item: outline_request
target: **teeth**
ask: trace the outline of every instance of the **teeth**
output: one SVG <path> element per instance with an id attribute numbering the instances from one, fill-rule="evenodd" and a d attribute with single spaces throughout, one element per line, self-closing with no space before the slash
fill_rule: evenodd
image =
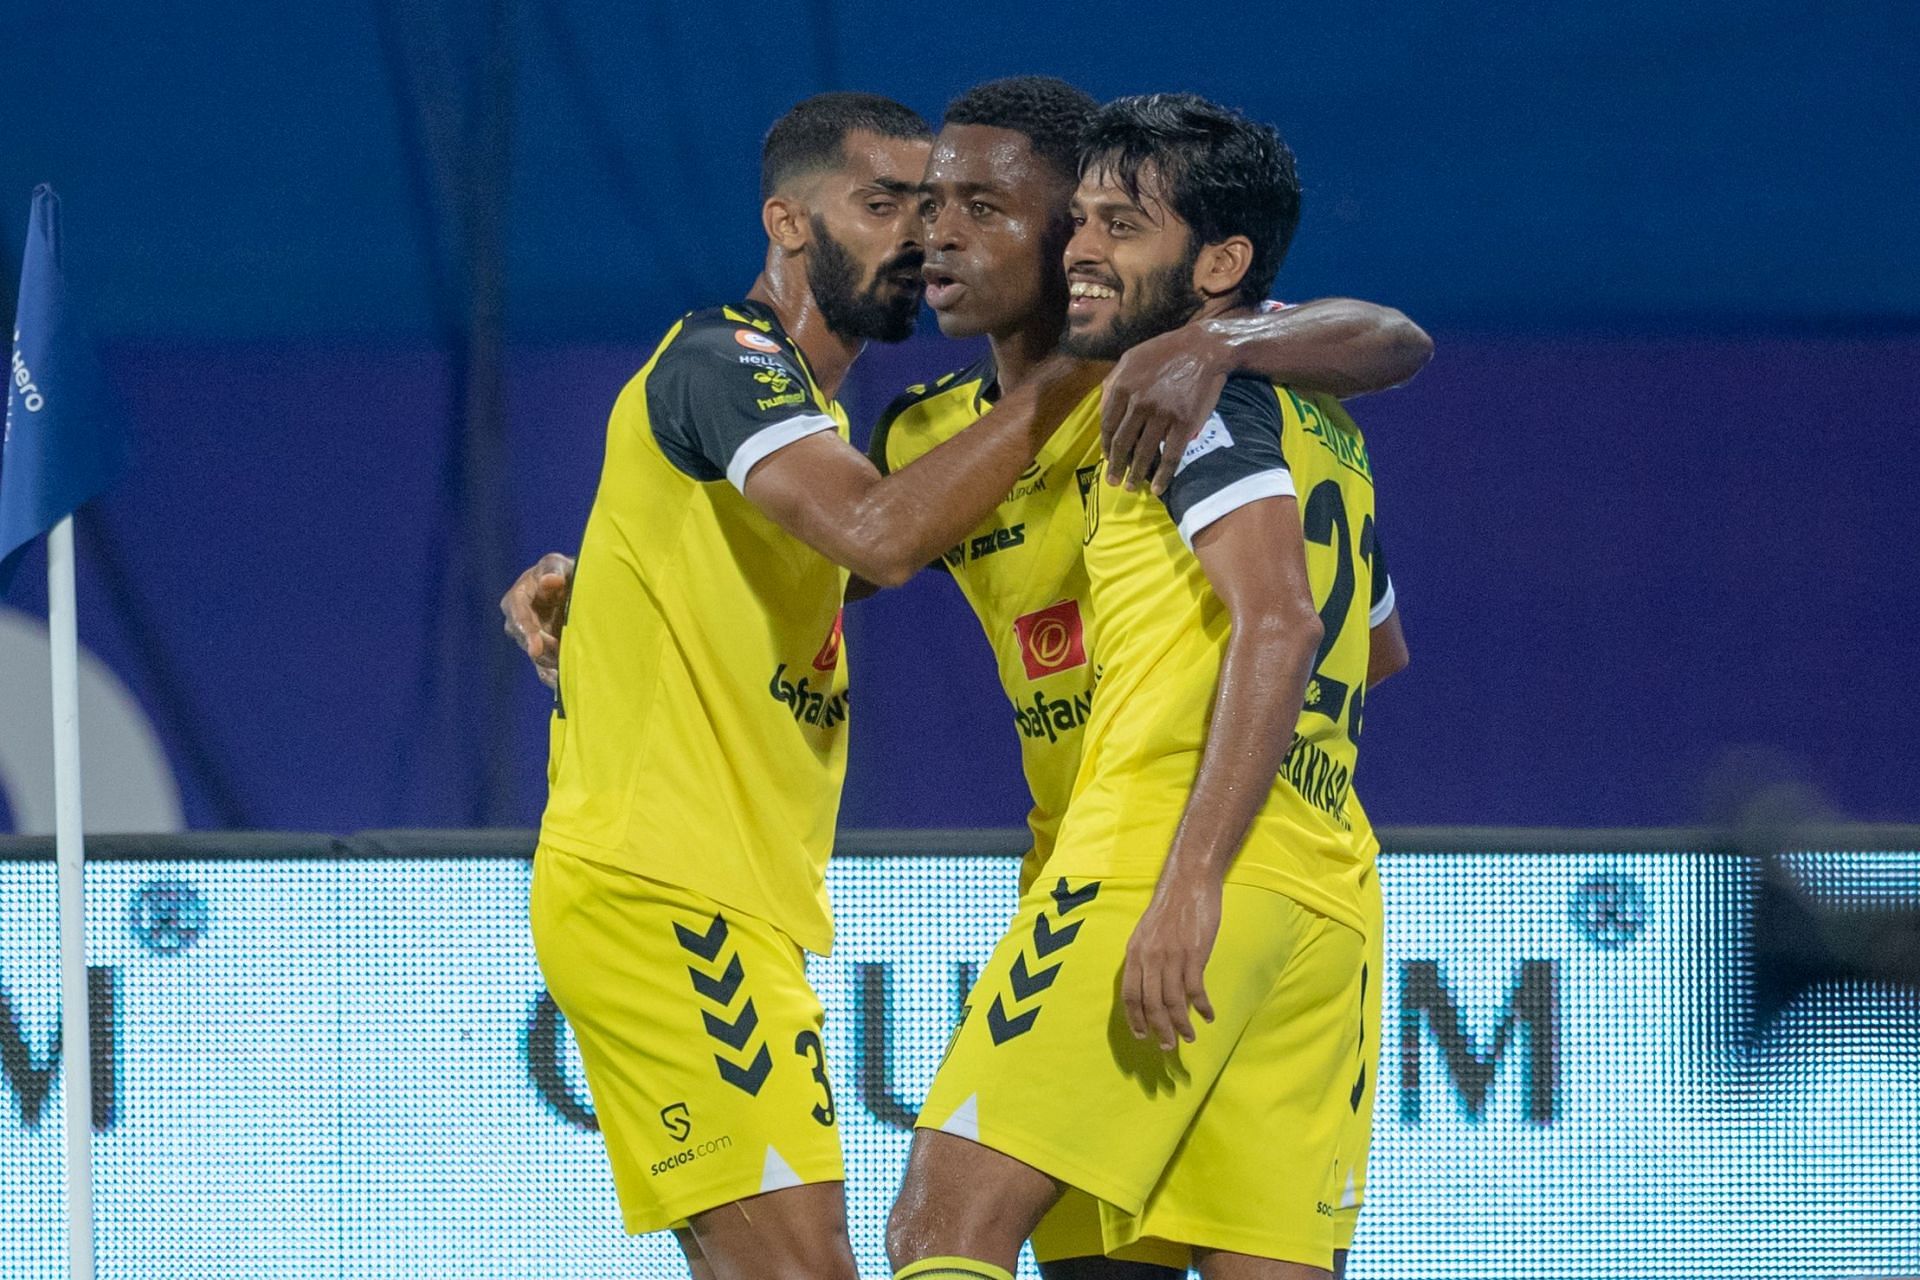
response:
<path id="1" fill-rule="evenodd" d="M 1105 286 L 1083 281 L 1075 281 L 1070 284 L 1070 296 L 1077 298 L 1092 298 L 1105 299 L 1117 296 L 1115 291 Z"/>

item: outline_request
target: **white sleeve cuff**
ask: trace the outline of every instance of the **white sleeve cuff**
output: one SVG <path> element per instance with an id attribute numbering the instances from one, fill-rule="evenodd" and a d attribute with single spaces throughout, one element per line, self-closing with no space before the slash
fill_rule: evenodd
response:
<path id="1" fill-rule="evenodd" d="M 836 421 L 828 415 L 815 413 L 795 416 L 762 429 L 741 443 L 734 453 L 727 467 L 727 479 L 738 489 L 744 492 L 744 485 L 750 472 L 758 463 L 779 450 L 817 432 L 838 430 Z"/>
<path id="2" fill-rule="evenodd" d="M 1197 534 L 1213 523 L 1241 507 L 1265 498 L 1294 496 L 1296 492 L 1290 472 L 1283 469 L 1274 469 L 1247 476 L 1230 484 L 1192 505 L 1178 525 L 1178 531 L 1184 543 L 1191 548 Z"/>
<path id="3" fill-rule="evenodd" d="M 1381 626 L 1393 612 L 1396 606 L 1395 592 L 1390 576 L 1386 584 L 1385 592 L 1379 601 L 1372 606 L 1369 616 L 1369 629 Z"/>

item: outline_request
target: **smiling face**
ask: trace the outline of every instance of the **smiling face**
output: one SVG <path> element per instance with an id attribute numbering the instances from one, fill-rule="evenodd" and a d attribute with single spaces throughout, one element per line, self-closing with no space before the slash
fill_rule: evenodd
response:
<path id="1" fill-rule="evenodd" d="M 911 335 L 921 300 L 923 254 L 919 211 L 915 197 L 930 145 L 924 140 L 886 137 L 859 129 L 846 136 L 842 165 L 818 175 L 806 196 L 809 209 L 808 283 L 830 329 L 844 337 L 896 342 Z"/>
<path id="2" fill-rule="evenodd" d="M 1135 344 L 1185 324 L 1208 301 L 1195 279 L 1200 250 L 1189 226 L 1160 198 L 1158 176 L 1151 163 L 1142 169 L 1136 198 L 1109 168 L 1094 164 L 1083 175 L 1069 207 L 1074 230 L 1064 255 L 1070 296 L 1062 350 L 1083 358 L 1114 359 Z"/>
<path id="3" fill-rule="evenodd" d="M 1063 314 L 1067 292 L 1060 257 L 1070 229 L 1064 211 L 1072 183 L 1035 152 L 1029 137 L 1015 130 L 977 124 L 950 124 L 937 137 L 926 169 L 921 210 L 924 223 L 926 297 L 945 335 L 958 338 L 986 334 L 1004 337 L 1032 324 L 1037 313 Z"/>

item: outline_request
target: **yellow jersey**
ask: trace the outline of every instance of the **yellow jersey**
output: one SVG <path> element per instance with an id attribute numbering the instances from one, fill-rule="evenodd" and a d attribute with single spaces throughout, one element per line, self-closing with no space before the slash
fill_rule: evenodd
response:
<path id="1" fill-rule="evenodd" d="M 610 416 L 602 475 L 577 562 L 550 734 L 549 794 L 540 840 L 566 853 L 700 893 L 727 907 L 767 920 L 810 951 L 827 953 L 834 933 L 824 881 L 844 776 L 848 697 L 839 618 L 847 572 L 778 527 L 739 492 L 754 464 L 786 445 L 821 430 L 847 435 L 847 415 L 817 387 L 803 356 L 765 305 L 744 302 L 689 314 L 676 324 L 619 396 Z"/>
<path id="2" fill-rule="evenodd" d="M 1230 624 L 1190 545 L 1200 530 L 1245 504 L 1270 496 L 1296 496 L 1304 529 L 1307 565 L 1325 632 L 1284 764 L 1226 879 L 1279 892 L 1364 933 L 1359 884 L 1378 847 L 1351 787 L 1364 705 L 1370 622 L 1383 620 L 1393 605 L 1379 564 L 1371 467 L 1361 433 L 1336 402 L 1239 376 L 1228 382 L 1215 413 L 1185 452 L 1164 497 L 1096 484 L 1087 490 L 1085 549 L 1093 654 L 1100 675 L 1073 793 L 1049 872 L 1077 878 L 1158 877 L 1198 772 Z"/>
<path id="3" fill-rule="evenodd" d="M 1087 578 L 1082 557 L 1083 491 L 1095 482 L 1100 461 L 1099 394 L 1096 389 L 1063 421 L 1002 503 L 965 540 L 946 551 L 936 566 L 951 574 L 987 635 L 1019 737 L 1023 771 L 1034 803 L 1028 819 L 1034 844 L 1023 870 L 1023 888 L 1049 856 L 1078 770 L 1083 729 L 1092 708 L 1094 672 L 1087 641 Z M 875 427 L 869 453 L 882 472 L 898 470 L 960 432 L 988 411 L 998 388 L 991 356 L 971 367 L 909 389 L 887 409 Z"/>

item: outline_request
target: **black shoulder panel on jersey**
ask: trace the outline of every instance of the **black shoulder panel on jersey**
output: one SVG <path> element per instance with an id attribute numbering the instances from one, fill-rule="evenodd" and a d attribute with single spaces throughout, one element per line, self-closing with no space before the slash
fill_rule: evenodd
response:
<path id="1" fill-rule="evenodd" d="M 1215 498 L 1233 486 L 1265 472 L 1288 472 L 1280 441 L 1283 421 L 1273 385 L 1264 380 L 1245 376 L 1231 377 L 1223 389 L 1212 418 L 1185 451 L 1163 499 L 1176 524 L 1190 537 L 1189 520 L 1217 518 L 1206 505 L 1228 500 Z"/>
<path id="2" fill-rule="evenodd" d="M 724 480 L 737 449 L 760 432 L 796 417 L 819 413 L 800 360 L 757 307 L 747 304 L 691 312 L 657 357 L 646 384 L 648 416 L 654 435 L 667 457 L 686 474 L 704 482 Z"/>
<path id="3" fill-rule="evenodd" d="M 948 373 L 930 382 L 911 385 L 889 403 L 876 422 L 869 441 L 868 454 L 875 467 L 884 475 L 891 471 L 885 450 L 895 421 L 914 407 L 983 378 L 989 361 L 984 359 L 966 368 Z"/>

